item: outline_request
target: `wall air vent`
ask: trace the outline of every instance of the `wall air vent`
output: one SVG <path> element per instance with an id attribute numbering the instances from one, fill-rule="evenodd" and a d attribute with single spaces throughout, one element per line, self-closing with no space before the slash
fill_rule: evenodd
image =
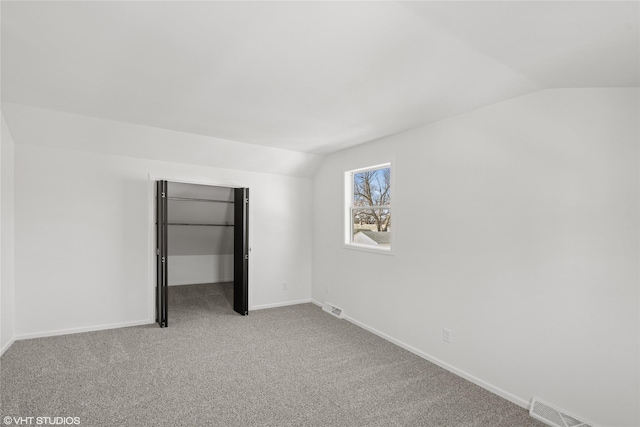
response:
<path id="1" fill-rule="evenodd" d="M 324 303 L 323 308 L 322 306 L 323 311 L 324 311 L 332 315 L 341 319 L 343 310 L 329 303 Z"/>
<path id="2" fill-rule="evenodd" d="M 539 400 L 540 399 L 534 398 L 531 405 L 530 412 L 530 416 L 539 420 L 553 427 L 598 427 L 595 425 L 587 422 L 565 412 Z"/>

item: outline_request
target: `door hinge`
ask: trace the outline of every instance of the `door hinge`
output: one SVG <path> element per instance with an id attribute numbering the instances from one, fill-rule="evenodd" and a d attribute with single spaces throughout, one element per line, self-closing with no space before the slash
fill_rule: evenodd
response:
<path id="1" fill-rule="evenodd" d="M 158 255 L 160 255 L 160 250 L 161 249 L 157 248 L 156 255 L 160 256 Z"/>
<path id="2" fill-rule="evenodd" d="M 161 260 L 162 263 L 165 263 L 165 257 L 162 257 Z"/>
<path id="3" fill-rule="evenodd" d="M 248 260 L 249 259 L 249 255 L 245 255 L 245 260 Z"/>
<path id="4" fill-rule="evenodd" d="M 161 195 L 162 198 L 166 198 L 164 197 L 166 196 L 164 192 L 162 192 Z"/>
<path id="5" fill-rule="evenodd" d="M 249 199 L 247 198 L 245 198 L 245 203 L 248 204 L 249 203 Z"/>

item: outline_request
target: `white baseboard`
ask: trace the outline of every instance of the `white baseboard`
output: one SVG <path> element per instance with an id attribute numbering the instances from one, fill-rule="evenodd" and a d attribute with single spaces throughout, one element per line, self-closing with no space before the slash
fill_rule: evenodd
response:
<path id="1" fill-rule="evenodd" d="M 265 309 L 295 305 L 309 303 L 313 301 L 310 299 L 303 299 L 305 300 L 300 300 L 283 302 L 268 304 L 252 306 L 251 305 L 250 310 L 258 310 Z"/>
<path id="2" fill-rule="evenodd" d="M 525 409 L 530 410 L 530 402 L 514 395 L 466 372 L 451 365 L 439 359 L 412 346 L 394 338 L 380 331 L 345 314 L 343 318 L 348 321 L 398 346 L 455 374 L 505 399 Z M 310 302 L 322 308 L 323 304 L 313 299 Z"/>
<path id="3" fill-rule="evenodd" d="M 78 333 L 89 332 L 112 329 L 135 326 L 153 324 L 154 320 L 147 320 L 119 323 L 92 326 L 59 330 L 39 332 L 22 334 L 17 335 L 14 339 L 19 340 L 47 337 L 72 334 Z"/>
<path id="4" fill-rule="evenodd" d="M 520 398 L 502 389 L 484 381 L 437 358 L 418 349 L 379 331 L 344 314 L 344 319 L 404 349 L 445 369 L 493 393 L 523 408 L 529 410 L 530 402 Z M 312 301 L 316 304 L 321 305 L 315 301 Z"/>
<path id="5" fill-rule="evenodd" d="M 6 344 L 0 350 L 0 357 L 6 352 L 15 341 L 15 338 L 13 338 Z"/>

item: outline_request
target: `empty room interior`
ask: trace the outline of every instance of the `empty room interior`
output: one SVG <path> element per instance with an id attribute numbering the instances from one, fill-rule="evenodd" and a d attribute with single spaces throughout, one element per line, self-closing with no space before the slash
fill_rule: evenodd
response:
<path id="1" fill-rule="evenodd" d="M 481 426 L 640 427 L 640 3 L 636 1 L 328 1 L 117 1 L 1 1 L 0 408 L 4 425 L 161 426 Z"/>

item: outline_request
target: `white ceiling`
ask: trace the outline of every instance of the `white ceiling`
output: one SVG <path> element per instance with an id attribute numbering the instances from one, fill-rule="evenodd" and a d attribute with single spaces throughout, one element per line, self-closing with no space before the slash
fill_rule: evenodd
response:
<path id="1" fill-rule="evenodd" d="M 557 87 L 638 87 L 640 82 L 640 2 L 584 1 L 554 2 L 483 1 L 461 2 L 184 2 L 56 2 L 2 2 L 2 101 L 306 152 L 327 153 L 398 132 L 536 90 Z"/>

